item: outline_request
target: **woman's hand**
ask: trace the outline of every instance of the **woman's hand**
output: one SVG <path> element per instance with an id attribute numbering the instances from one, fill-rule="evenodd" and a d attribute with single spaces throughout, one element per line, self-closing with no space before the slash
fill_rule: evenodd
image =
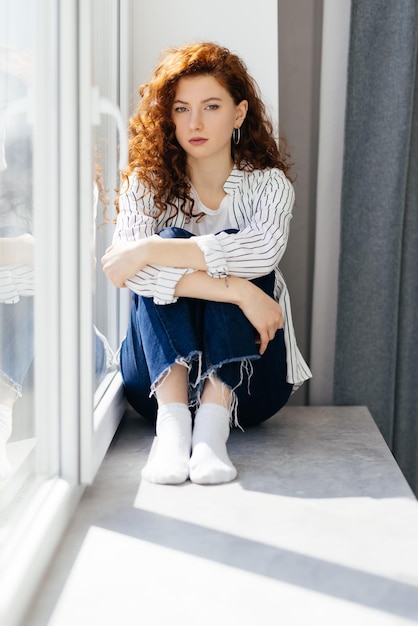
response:
<path id="1" fill-rule="evenodd" d="M 276 331 L 284 326 L 283 316 L 281 306 L 272 298 L 263 292 L 259 287 L 247 280 L 239 277 L 231 276 L 224 278 L 214 278 L 202 271 L 196 271 L 183 276 L 178 282 L 175 291 L 176 297 L 189 297 L 220 302 L 227 302 L 238 305 L 242 311 L 255 329 L 258 335 L 257 341 L 260 345 L 259 354 L 263 354 L 267 348 L 269 341 L 275 337 Z"/>
<path id="2" fill-rule="evenodd" d="M 131 242 L 120 242 L 109 247 L 102 258 L 103 270 L 109 280 L 117 287 L 125 287 L 125 281 L 133 276 L 148 265 L 159 265 L 169 267 L 187 268 L 206 271 L 207 267 L 203 253 L 192 239 L 165 239 L 156 235 L 147 238 Z"/>
<path id="3" fill-rule="evenodd" d="M 125 281 L 133 276 L 142 269 L 149 263 L 147 251 L 147 240 L 140 240 L 131 242 L 120 242 L 109 247 L 101 260 L 104 272 L 107 277 L 114 286 L 121 288 L 125 287 Z"/>
<path id="4" fill-rule="evenodd" d="M 256 286 L 249 282 L 246 283 L 248 287 L 245 291 L 239 305 L 244 314 L 256 330 L 259 336 L 257 341 L 260 345 L 259 352 L 261 356 L 267 348 L 268 344 L 275 336 L 277 330 L 283 328 L 284 324 L 282 309 L 280 305 L 273 299 Z"/>

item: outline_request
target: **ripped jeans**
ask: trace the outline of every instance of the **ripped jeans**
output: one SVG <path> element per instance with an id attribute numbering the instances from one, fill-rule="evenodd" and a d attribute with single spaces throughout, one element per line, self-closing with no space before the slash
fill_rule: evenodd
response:
<path id="1" fill-rule="evenodd" d="M 22 296 L 17 303 L 11 304 L 0 302 L 0 381 L 15 392 L 17 397 L 22 396 L 22 386 L 33 359 L 34 305 L 33 296 Z M 28 232 L 24 229 L 12 226 L 0 228 L 0 238 L 7 237 L 17 237 Z"/>
<path id="2" fill-rule="evenodd" d="M 122 343 L 120 355 L 121 370 L 127 400 L 135 410 L 145 418 L 154 421 L 156 417 L 157 405 L 153 390 L 157 381 L 161 381 L 175 363 L 185 364 L 189 370 L 189 406 L 197 406 L 205 383 L 213 374 L 233 391 L 233 398 L 236 409 L 236 421 L 242 428 L 255 425 L 269 418 L 285 405 L 292 390 L 292 385 L 286 382 L 286 353 L 283 330 L 279 329 L 263 355 L 259 355 L 255 330 L 237 305 L 189 298 L 179 298 L 174 304 L 156 305 L 152 299 L 133 294 L 130 320 L 125 338 Z M 274 287 L 274 275 L 270 274 L 252 281 L 265 292 L 272 296 Z M 167 228 L 160 234 L 165 237 L 191 237 L 190 233 L 178 228 Z"/>
<path id="3" fill-rule="evenodd" d="M 15 391 L 18 397 L 22 395 L 22 387 L 33 358 L 33 325 L 34 321 L 33 310 L 33 297 L 21 297 L 18 303 L 12 304 L 0 303 L 0 378 L 4 383 Z"/>

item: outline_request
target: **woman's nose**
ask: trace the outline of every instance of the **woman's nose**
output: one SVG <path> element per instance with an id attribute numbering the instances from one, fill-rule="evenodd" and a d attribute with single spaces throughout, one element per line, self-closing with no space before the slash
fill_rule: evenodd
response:
<path id="1" fill-rule="evenodd" d="M 200 111 L 194 111 L 196 112 L 191 112 L 189 123 L 190 123 L 190 128 L 193 130 L 197 130 L 202 128 L 202 120 Z"/>

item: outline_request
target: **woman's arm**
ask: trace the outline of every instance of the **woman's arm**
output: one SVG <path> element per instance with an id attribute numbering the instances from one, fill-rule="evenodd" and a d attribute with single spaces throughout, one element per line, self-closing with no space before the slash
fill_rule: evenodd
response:
<path id="1" fill-rule="evenodd" d="M 280 305 L 255 285 L 247 280 L 242 278 L 231 276 L 220 278 L 211 277 L 206 273 L 204 259 L 198 254 L 200 250 L 195 246 L 180 246 L 187 261 L 187 266 L 200 263 L 204 267 L 200 270 L 185 274 L 178 281 L 174 290 L 175 297 L 188 297 L 211 301 L 232 303 L 240 307 L 244 314 L 259 334 L 260 354 L 264 353 L 270 340 L 274 338 L 276 331 L 283 326 L 283 317 Z M 112 246 L 102 259 L 104 272 L 115 286 L 124 287 L 127 280 L 145 266 L 152 267 L 147 264 L 146 245 L 150 240 Z M 155 237 L 156 249 L 171 249 L 164 243 L 186 243 L 192 240 L 165 240 Z M 134 281 L 129 281 L 129 287 L 142 295 L 153 295 L 153 290 L 149 294 L 141 292 L 140 283 L 136 286 Z M 163 261 L 168 265 L 168 255 Z M 141 268 L 138 267 L 141 262 Z"/>
<path id="2" fill-rule="evenodd" d="M 264 354 L 269 341 L 273 339 L 278 329 L 283 328 L 284 323 L 281 306 L 272 298 L 255 285 L 247 280 L 232 276 L 221 278 L 213 278 L 203 271 L 199 271 L 182 276 L 177 285 L 175 291 L 176 297 L 191 297 L 199 299 L 236 304 L 255 328 L 259 336 L 260 354 Z"/>
<path id="3" fill-rule="evenodd" d="M 274 169 L 254 172 L 246 178 L 235 208 L 243 223 L 236 233 L 221 232 L 197 237 L 196 242 L 203 251 L 210 275 L 215 276 L 228 274 L 243 278 L 252 279 L 269 274 L 278 264 L 286 248 L 294 200 L 294 188 L 281 170 Z"/>
<path id="4" fill-rule="evenodd" d="M 10 237 L 0 238 L 0 302 L 11 304 L 18 302 L 21 295 L 26 296 L 34 296 L 34 272 L 33 268 L 34 260 L 34 238 L 30 233 L 16 237 Z"/>
<path id="5" fill-rule="evenodd" d="M 235 304 L 240 307 L 244 314 L 259 334 L 260 342 L 260 354 L 264 353 L 270 340 L 274 338 L 276 331 L 283 326 L 282 309 L 277 302 L 248 280 L 233 276 L 215 278 L 208 275 L 203 254 L 191 239 L 165 240 L 157 236 L 137 242 L 121 243 L 110 247 L 102 259 L 104 272 L 115 286 L 124 287 L 126 281 L 146 267 L 151 268 L 153 258 L 160 258 L 165 266 L 189 267 L 198 271 L 186 274 L 179 279 L 174 291 L 175 297 L 188 297 Z M 134 285 L 128 285 L 136 291 Z"/>
<path id="6" fill-rule="evenodd" d="M 17 237 L 12 237 L 0 238 L 0 266 L 17 265 L 27 265 L 33 268 L 34 244 L 34 237 L 28 233 Z"/>
<path id="7" fill-rule="evenodd" d="M 119 212 L 113 239 L 113 245 L 108 248 L 102 258 L 103 270 L 114 286 L 125 287 L 127 279 L 137 277 L 141 283 L 145 277 L 146 289 L 151 288 L 150 275 L 159 276 L 152 269 L 156 267 L 195 269 L 207 270 L 203 253 L 195 242 L 186 239 L 178 240 L 160 238 L 155 234 L 161 229 L 164 222 L 164 216 L 153 217 L 156 211 L 153 201 L 153 194 L 147 191 L 133 174 L 129 179 L 127 188 L 119 197 Z M 139 275 L 143 269 L 151 267 L 151 271 L 147 271 L 145 276 Z"/>
<path id="8" fill-rule="evenodd" d="M 107 249 L 106 253 L 102 258 L 103 270 L 110 281 L 117 287 L 124 287 L 126 280 L 137 274 L 147 266 L 156 266 L 175 267 L 206 271 L 207 267 L 204 255 L 193 239 L 164 239 L 156 235 L 143 240 L 116 243 Z"/>
<path id="9" fill-rule="evenodd" d="M 238 232 L 232 234 L 222 233 L 194 237 L 190 239 L 163 239 L 153 235 L 152 224 L 156 227 L 156 221 L 133 210 L 134 200 L 126 196 L 125 200 L 123 237 L 125 241 L 114 239 L 114 246 L 108 249 L 103 259 L 106 274 L 113 284 L 119 287 L 124 286 L 126 279 L 132 277 L 147 265 L 156 265 L 206 271 L 211 276 L 217 277 L 229 275 L 250 279 L 270 273 L 277 265 L 287 245 L 289 227 L 294 199 L 294 192 L 291 183 L 280 170 L 270 170 L 265 172 L 260 172 L 256 188 L 252 190 L 253 197 L 245 210 L 250 212 L 247 225 Z"/>

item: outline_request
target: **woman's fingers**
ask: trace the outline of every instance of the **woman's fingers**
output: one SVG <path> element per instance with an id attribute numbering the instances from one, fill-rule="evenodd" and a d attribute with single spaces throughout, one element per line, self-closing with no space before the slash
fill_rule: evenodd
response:
<path id="1" fill-rule="evenodd" d="M 283 323 L 281 323 L 276 326 L 264 332 L 260 332 L 258 340 L 255 342 L 260 345 L 259 352 L 261 356 L 266 350 L 270 341 L 274 339 L 277 330 L 283 327 Z"/>
<path id="2" fill-rule="evenodd" d="M 260 346 L 259 353 L 262 354 L 266 351 L 268 344 L 274 337 L 278 329 L 282 328 L 284 324 L 281 306 L 272 298 L 257 287 L 251 291 L 250 296 L 246 299 L 241 307 L 244 313 L 256 330 L 258 334 L 256 341 Z"/>
<path id="3" fill-rule="evenodd" d="M 260 343 L 259 354 L 262 355 L 266 350 L 270 339 L 267 333 L 264 333 L 260 334 Z"/>
<path id="4" fill-rule="evenodd" d="M 141 254 L 146 247 L 135 241 L 136 242 L 122 242 L 117 245 L 110 246 L 106 251 L 101 260 L 104 273 L 114 286 L 121 288 L 125 286 L 125 281 L 130 278 L 146 264 Z"/>

